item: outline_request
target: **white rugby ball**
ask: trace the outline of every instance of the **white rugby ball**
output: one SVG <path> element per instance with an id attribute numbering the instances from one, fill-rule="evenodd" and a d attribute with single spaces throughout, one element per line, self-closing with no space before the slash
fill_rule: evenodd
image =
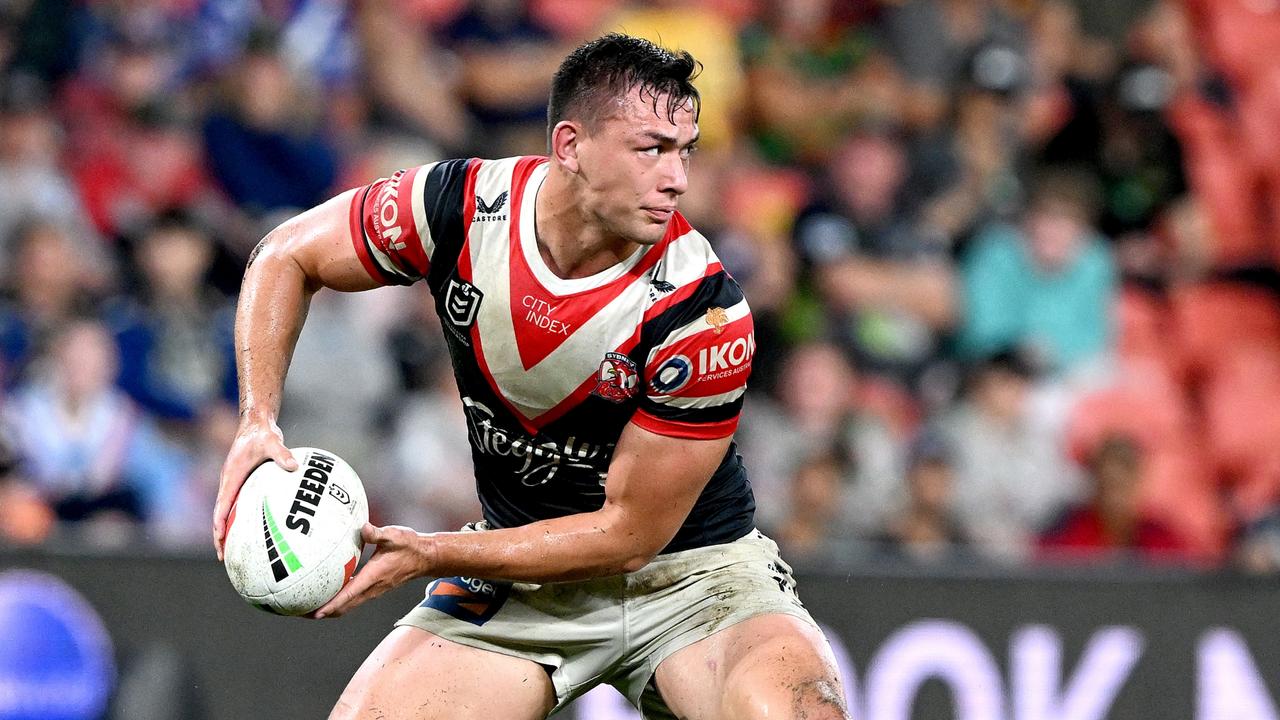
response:
<path id="1" fill-rule="evenodd" d="M 308 446 L 291 449 L 300 467 L 291 473 L 270 460 L 254 470 L 246 480 L 230 512 L 224 552 L 224 565 L 233 586 L 246 601 L 261 609 L 281 615 L 301 615 L 316 610 L 335 596 L 354 573 L 362 551 L 361 528 L 368 520 L 368 506 L 362 483 L 351 467 L 334 453 Z"/>

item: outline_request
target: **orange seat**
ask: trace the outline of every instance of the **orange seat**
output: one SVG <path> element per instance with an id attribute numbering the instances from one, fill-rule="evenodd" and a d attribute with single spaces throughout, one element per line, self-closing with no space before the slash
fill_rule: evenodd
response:
<path id="1" fill-rule="evenodd" d="M 1224 355 L 1202 385 L 1201 400 L 1205 419 L 1207 444 L 1217 471 L 1232 483 L 1255 475 L 1258 467 L 1270 460 L 1280 434 L 1280 350 L 1267 347 L 1240 347 Z"/>
<path id="2" fill-rule="evenodd" d="M 1206 283 L 1177 290 L 1172 294 L 1171 303 L 1181 352 L 1193 371 L 1200 373 L 1210 372 L 1228 356 L 1259 347 L 1280 353 L 1280 306 L 1273 294 L 1264 289 L 1229 283 Z"/>
<path id="3" fill-rule="evenodd" d="M 1225 550 L 1232 521 L 1212 480 L 1208 464 L 1195 446 L 1189 445 L 1183 448 L 1170 448 L 1151 453 L 1145 461 L 1140 492 L 1144 506 L 1154 516 L 1163 522 L 1187 543 L 1188 552 L 1191 557 L 1204 561 L 1214 561 L 1221 558 Z"/>
<path id="4" fill-rule="evenodd" d="M 1085 395 L 1076 405 L 1068 423 L 1067 448 L 1078 461 L 1084 462 L 1107 436 L 1119 434 L 1131 437 L 1149 452 L 1180 446 L 1192 435 L 1192 416 L 1182 390 L 1159 358 L 1130 357 L 1122 359 L 1120 377 L 1113 387 Z"/>

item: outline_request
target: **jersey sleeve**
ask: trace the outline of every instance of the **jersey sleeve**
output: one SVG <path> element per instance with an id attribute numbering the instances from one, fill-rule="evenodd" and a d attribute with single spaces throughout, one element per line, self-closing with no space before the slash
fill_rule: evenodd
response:
<path id="1" fill-rule="evenodd" d="M 705 278 L 691 296 L 671 309 L 660 338 L 653 346 L 645 363 L 644 392 L 632 422 L 656 434 L 691 439 L 716 439 L 732 435 L 736 430 L 755 350 L 755 338 L 751 312 L 738 285 L 723 270 Z"/>
<path id="2" fill-rule="evenodd" d="M 352 241 L 357 255 L 370 276 L 379 283 L 407 285 L 427 276 L 441 243 L 449 244 L 447 235 L 460 227 L 463 208 L 463 180 L 467 160 L 449 160 L 406 169 L 358 189 L 352 201 L 350 213 Z"/>

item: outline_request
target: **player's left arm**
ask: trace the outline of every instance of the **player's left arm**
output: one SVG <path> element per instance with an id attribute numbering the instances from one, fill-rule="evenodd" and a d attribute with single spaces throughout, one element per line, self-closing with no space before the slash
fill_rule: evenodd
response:
<path id="1" fill-rule="evenodd" d="M 336 616 L 405 582 L 421 576 L 463 576 L 512 581 L 537 582 L 571 581 L 636 571 L 645 565 L 672 540 L 728 450 L 731 437 L 703 440 L 662 436 L 632 423 L 626 427 L 615 450 L 605 486 L 606 500 L 600 510 L 542 521 L 519 527 L 481 532 L 421 534 L 404 527 L 365 527 L 364 538 L 378 549 L 368 563 L 334 599 L 317 613 L 319 617 Z"/>

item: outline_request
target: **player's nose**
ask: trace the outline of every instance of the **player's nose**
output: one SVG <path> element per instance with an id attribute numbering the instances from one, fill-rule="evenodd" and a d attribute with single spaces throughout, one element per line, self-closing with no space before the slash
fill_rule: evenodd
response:
<path id="1" fill-rule="evenodd" d="M 679 153 L 666 153 L 661 165 L 662 171 L 660 178 L 659 192 L 668 193 L 673 193 L 678 196 L 684 194 L 688 188 L 687 168 L 684 160 Z"/>

